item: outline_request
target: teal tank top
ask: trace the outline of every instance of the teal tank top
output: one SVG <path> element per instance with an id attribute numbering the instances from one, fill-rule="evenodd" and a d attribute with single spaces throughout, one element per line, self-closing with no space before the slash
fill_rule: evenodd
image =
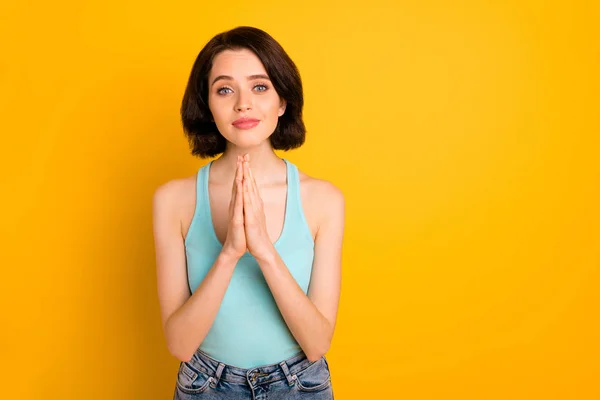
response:
<path id="1" fill-rule="evenodd" d="M 199 348 L 208 355 L 226 364 L 243 368 L 251 368 L 259 366 L 278 363 L 302 351 L 286 324 L 280 312 L 256 259 L 247 251 L 239 260 L 234 270 L 232 277 L 212 326 Z M 314 256 L 314 244 L 311 232 L 303 211 L 301 201 L 298 169 L 294 164 L 284 159 L 287 166 L 287 191 L 283 229 L 274 246 L 300 288 L 307 294 L 311 275 Z M 212 161 L 198 170 L 196 186 L 196 204 L 194 214 L 185 241 L 188 283 L 192 293 L 196 290 L 214 263 L 223 248 L 214 230 L 208 192 L 208 182 Z"/>

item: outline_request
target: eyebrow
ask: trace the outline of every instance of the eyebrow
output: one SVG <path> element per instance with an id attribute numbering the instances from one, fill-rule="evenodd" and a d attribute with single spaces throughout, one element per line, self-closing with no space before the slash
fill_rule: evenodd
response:
<path id="1" fill-rule="evenodd" d="M 247 76 L 247 80 L 263 79 L 270 80 L 268 76 L 263 74 L 255 74 L 257 75 L 253 75 Z M 215 78 L 211 84 L 211 88 L 218 80 L 233 80 L 233 77 L 225 75 L 220 75 Z"/>

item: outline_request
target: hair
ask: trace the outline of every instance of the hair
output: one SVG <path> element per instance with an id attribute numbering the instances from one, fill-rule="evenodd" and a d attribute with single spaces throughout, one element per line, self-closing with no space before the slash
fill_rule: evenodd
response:
<path id="1" fill-rule="evenodd" d="M 240 26 L 218 34 L 211 39 L 199 53 L 193 65 L 181 105 L 181 119 L 184 132 L 188 139 L 192 155 L 202 158 L 213 157 L 225 151 L 227 142 L 218 130 L 208 106 L 208 77 L 215 58 L 221 51 L 247 49 L 253 52 L 261 61 L 278 95 L 286 101 L 285 113 L 279 117 L 276 128 L 269 138 L 273 148 L 286 151 L 300 146 L 304 143 L 306 129 L 302 119 L 303 97 L 302 83 L 297 67 L 278 42 L 266 32 L 250 26 Z"/>

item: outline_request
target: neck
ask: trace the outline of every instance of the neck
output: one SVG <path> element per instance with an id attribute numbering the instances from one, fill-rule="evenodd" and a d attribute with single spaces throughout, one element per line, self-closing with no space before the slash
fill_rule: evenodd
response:
<path id="1" fill-rule="evenodd" d="M 235 174 L 237 159 L 238 155 L 243 156 L 249 153 L 249 164 L 258 187 L 272 185 L 286 181 L 286 167 L 284 161 L 274 153 L 273 149 L 268 141 L 264 141 L 262 145 L 248 148 L 237 147 L 228 143 L 227 148 L 223 154 L 213 162 L 211 174 L 220 182 L 233 182 Z"/>

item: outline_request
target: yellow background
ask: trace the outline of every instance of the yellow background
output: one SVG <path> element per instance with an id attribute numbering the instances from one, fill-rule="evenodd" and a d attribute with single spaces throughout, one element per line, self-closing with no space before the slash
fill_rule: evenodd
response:
<path id="1" fill-rule="evenodd" d="M 282 154 L 309 174 L 335 182 L 346 195 L 347 215 L 342 294 L 336 334 L 328 356 L 335 396 L 341 399 L 600 399 L 599 291 L 600 265 L 600 118 L 599 4 L 594 1 L 498 1 L 238 2 L 75 1 L 49 2 L 8 0 L 0 5 L 1 169 L 1 262 L 0 398 L 103 399 L 172 399 L 178 361 L 168 353 L 160 326 L 151 224 L 151 197 L 158 184 L 192 174 L 206 162 L 190 156 L 177 112 L 196 53 L 214 34 L 244 24 L 265 29 L 281 43 L 299 67 L 305 88 L 307 141 L 303 148 Z"/>

